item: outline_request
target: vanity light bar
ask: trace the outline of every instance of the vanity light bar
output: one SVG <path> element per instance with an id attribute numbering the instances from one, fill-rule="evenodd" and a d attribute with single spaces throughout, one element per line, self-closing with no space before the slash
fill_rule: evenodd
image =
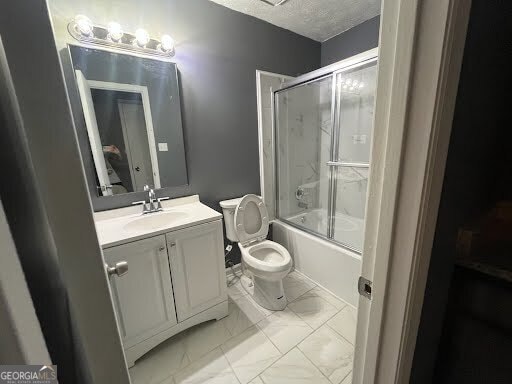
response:
<path id="1" fill-rule="evenodd" d="M 104 26 L 95 24 L 87 17 L 83 15 L 77 15 L 68 25 L 68 30 L 72 37 L 79 41 L 100 45 L 162 57 L 174 57 L 175 51 L 174 40 L 168 35 L 164 35 L 158 40 L 151 37 L 145 29 L 139 28 L 134 33 L 128 32 L 124 32 L 120 24 L 113 21 Z"/>

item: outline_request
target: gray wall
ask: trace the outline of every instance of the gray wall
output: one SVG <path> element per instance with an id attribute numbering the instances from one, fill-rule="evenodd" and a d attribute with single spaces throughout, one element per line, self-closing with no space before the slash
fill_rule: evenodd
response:
<path id="1" fill-rule="evenodd" d="M 352 56 L 378 46 L 379 36 L 380 16 L 376 16 L 322 43 L 321 48 L 321 65 L 322 67 Z"/>
<path id="2" fill-rule="evenodd" d="M 117 20 L 130 32 L 140 26 L 146 28 L 154 37 L 168 32 L 177 42 L 175 61 L 179 69 L 189 186 L 178 190 L 162 190 L 157 193 L 163 196 L 171 194 L 175 196 L 197 193 L 203 202 L 217 209 L 219 200 L 260 192 L 259 177 L 255 69 L 295 76 L 316 69 L 320 66 L 320 43 L 314 41 L 243 14 L 235 12 L 206 0 L 159 0 L 143 6 L 137 1 L 110 1 L 92 0 L 86 3 L 75 0 L 49 0 L 58 46 L 62 49 L 74 40 L 67 33 L 66 26 L 75 14 L 84 13 L 97 23 L 104 24 L 111 20 Z M 132 201 L 139 200 L 142 195 L 132 194 L 128 199 L 111 199 L 109 204 L 94 209 L 105 209 L 128 204 Z"/>

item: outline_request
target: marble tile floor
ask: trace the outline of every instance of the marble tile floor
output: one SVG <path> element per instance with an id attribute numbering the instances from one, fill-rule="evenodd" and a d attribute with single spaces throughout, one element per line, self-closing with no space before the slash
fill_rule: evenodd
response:
<path id="1" fill-rule="evenodd" d="M 270 311 L 262 308 L 252 300 L 243 286 L 251 286 L 246 277 L 228 288 L 229 315 L 222 320 L 203 323 L 169 339 L 141 358 L 129 371 L 133 384 L 231 384 L 351 384 L 356 318 L 357 310 L 321 288 L 297 272 L 291 272 L 283 281 L 289 304 L 284 311 Z"/>

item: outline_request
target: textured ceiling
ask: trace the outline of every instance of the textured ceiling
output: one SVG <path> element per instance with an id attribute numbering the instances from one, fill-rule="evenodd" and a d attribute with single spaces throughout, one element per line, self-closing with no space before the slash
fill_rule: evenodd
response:
<path id="1" fill-rule="evenodd" d="M 239 12 L 247 14 L 315 40 L 322 42 L 363 22 L 380 14 L 380 0 L 289 0 L 282 5 L 274 7 L 259 0 L 209 0 Z M 268 0 L 274 3 L 279 0 Z"/>

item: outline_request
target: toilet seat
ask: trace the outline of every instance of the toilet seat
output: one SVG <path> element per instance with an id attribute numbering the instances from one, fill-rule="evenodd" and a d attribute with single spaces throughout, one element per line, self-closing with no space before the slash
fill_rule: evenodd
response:
<path id="1" fill-rule="evenodd" d="M 259 196 L 250 193 L 242 198 L 236 208 L 234 216 L 235 230 L 239 239 L 239 243 L 244 246 L 266 239 L 268 233 L 269 225 L 268 212 L 264 203 Z"/>

